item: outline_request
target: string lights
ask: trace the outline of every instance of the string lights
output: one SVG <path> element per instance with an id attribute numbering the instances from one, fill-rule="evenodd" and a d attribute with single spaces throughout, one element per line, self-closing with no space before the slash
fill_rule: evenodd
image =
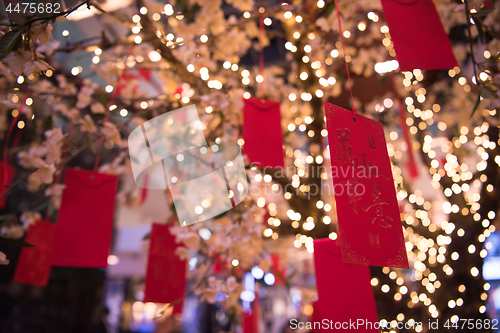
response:
<path id="1" fill-rule="evenodd" d="M 426 73 L 416 68 L 411 72 L 402 72 L 398 85 L 407 93 L 402 101 L 409 116 L 405 121 L 413 137 L 412 148 L 403 145 L 401 129 L 394 126 L 388 133 L 388 150 L 393 162 L 393 173 L 398 198 L 403 208 L 401 214 L 409 259 L 414 269 L 410 272 L 383 267 L 384 282 L 380 277 L 372 277 L 372 286 L 398 303 L 404 303 L 408 309 L 424 306 L 432 318 L 440 318 L 442 311 L 438 302 L 446 303 L 452 321 L 459 318 L 454 312 L 464 305 L 467 288 L 463 283 L 446 294 L 452 297 L 442 301 L 436 296 L 453 277 L 460 265 L 473 265 L 466 268 L 471 278 L 480 278 L 481 269 L 471 257 L 485 259 L 489 246 L 488 237 L 496 230 L 494 223 L 497 213 L 482 206 L 484 196 L 497 190 L 485 172 L 494 162 L 500 168 L 500 156 L 495 152 L 500 144 L 500 139 L 491 137 L 490 124 L 483 118 L 496 115 L 496 109 L 482 109 L 480 117 L 467 124 L 461 123 L 455 128 L 441 115 L 447 111 L 431 88 L 423 85 Z M 286 101 L 287 113 L 283 120 L 284 137 L 300 138 L 304 142 L 313 139 L 326 144 L 304 147 L 289 141 L 284 150 L 289 164 L 293 167 L 288 175 L 290 186 L 281 193 L 286 205 L 262 195 L 255 198 L 255 205 L 267 211 L 269 216 L 265 220 L 261 235 L 266 239 L 277 240 L 286 226 L 294 235 L 293 246 L 314 253 L 312 234 L 321 227 L 329 232 L 322 235 L 333 240 L 338 239 L 333 195 L 317 198 L 305 210 L 292 204 L 295 197 L 312 198 L 311 166 L 321 167 L 319 178 L 323 185 L 331 181 L 328 174 L 329 156 L 326 140 L 328 133 L 326 129 L 313 127 L 318 123 L 324 123 L 322 118 L 301 109 L 321 99 L 339 95 L 346 80 L 337 74 L 344 60 L 353 68 L 361 55 L 345 55 L 339 42 L 320 42 L 322 35 L 317 22 L 311 22 L 309 16 L 300 15 L 300 8 L 283 3 L 278 10 L 255 9 L 242 11 L 229 29 L 255 21 L 259 13 L 266 14 L 263 23 L 272 30 L 276 27 L 275 20 L 282 20 L 287 39 L 284 44 L 287 59 L 300 59 L 294 66 L 290 86 L 277 93 Z M 174 27 L 186 25 L 187 15 L 167 3 L 161 12 L 152 12 L 146 7 L 139 7 L 137 13 L 130 17 L 131 29 L 129 40 L 139 48 L 150 44 L 150 38 L 156 38 L 169 49 L 179 51 L 192 45 L 207 47 L 217 40 L 217 35 L 204 31 L 197 33 L 195 38 L 177 31 Z M 272 78 L 256 69 L 239 64 L 239 57 L 222 61 L 202 61 L 189 58 L 192 63 L 176 63 L 211 90 L 226 95 L 230 89 L 241 89 L 240 97 L 247 99 L 256 93 L 259 84 L 271 84 Z M 375 10 L 352 19 L 344 33 L 349 49 L 368 34 L 375 34 L 376 46 L 386 50 L 386 56 L 368 63 L 377 74 L 384 75 L 398 69 L 396 54 L 388 26 L 383 23 Z M 431 200 L 419 189 L 413 189 L 405 182 L 406 172 L 403 166 L 407 149 L 414 149 L 419 151 L 434 190 L 443 192 L 439 199 Z M 118 68 L 132 68 L 148 60 L 159 66 L 164 56 L 160 50 L 147 48 L 147 59 L 139 55 L 114 59 Z M 477 89 L 476 77 L 467 78 L 458 66 L 447 72 L 453 90 L 468 93 Z M 181 90 L 169 95 L 161 93 L 156 99 L 170 99 L 185 105 L 198 101 L 194 95 L 195 84 L 183 82 Z M 283 184 L 271 174 L 262 174 L 254 168 L 249 171 L 252 183 L 278 191 Z M 396 110 L 394 96 L 379 100 L 374 109 L 379 114 Z M 159 22 L 164 18 L 168 23 L 167 28 L 158 24 L 155 36 L 145 36 L 145 19 Z M 486 282 L 483 286 L 484 291 L 477 295 L 477 313 L 484 313 L 490 285 Z M 100 66 L 107 50 L 96 47 L 89 56 L 94 66 Z M 461 218 L 474 221 L 481 231 L 474 240 L 469 237 L 468 225 Z M 484 68 L 478 75 L 480 83 L 492 81 L 491 72 Z M 219 118 L 217 105 L 204 107 L 205 115 Z M 463 161 L 460 148 L 475 152 L 472 161 Z M 418 321 L 402 311 L 393 320 Z M 141 109 L 148 109 L 155 99 L 145 99 L 138 104 Z M 133 114 L 125 108 L 113 105 L 121 117 Z M 76 66 L 71 69 L 71 75 L 79 76 L 83 68 Z M 315 10 L 323 9 L 326 4 L 321 0 L 315 3 Z M 483 56 L 486 60 L 496 55 L 484 50 Z M 105 91 L 110 94 L 117 88 L 107 84 Z M 17 77 L 17 84 L 23 84 L 25 79 L 22 75 Z M 240 262 L 236 258 L 231 261 L 232 266 L 237 267 Z M 26 123 L 21 119 L 16 125 L 22 129 Z M 61 34 L 66 37 L 71 33 L 65 29 Z M 11 99 L 15 103 L 19 98 L 16 93 Z M 244 146 L 243 139 L 237 139 L 240 145 Z"/>

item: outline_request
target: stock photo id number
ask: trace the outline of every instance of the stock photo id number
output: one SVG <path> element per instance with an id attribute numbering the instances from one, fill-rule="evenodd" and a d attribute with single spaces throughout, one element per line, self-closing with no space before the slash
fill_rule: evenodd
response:
<path id="1" fill-rule="evenodd" d="M 24 24 L 32 20 L 46 18 L 59 14 L 60 15 L 64 15 L 66 9 L 70 8 L 78 2 L 77 0 L 2 0 L 3 9 L 11 24 Z"/>

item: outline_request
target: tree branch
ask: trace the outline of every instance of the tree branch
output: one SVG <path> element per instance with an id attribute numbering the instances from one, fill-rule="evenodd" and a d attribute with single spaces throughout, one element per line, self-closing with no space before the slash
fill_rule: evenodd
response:
<path id="1" fill-rule="evenodd" d="M 206 93 L 211 90 L 209 89 L 205 82 L 192 73 L 188 71 L 186 65 L 176 58 L 171 49 L 164 44 L 159 38 L 157 38 L 151 42 L 153 46 L 160 50 L 160 53 L 163 59 L 170 63 L 172 71 L 178 75 L 183 80 L 195 88 L 202 94 Z M 157 30 L 159 30 L 155 27 L 154 23 L 148 15 L 142 15 L 141 22 L 143 26 L 144 34 L 147 36 L 156 36 Z M 137 7 L 140 8 L 146 6 L 143 0 L 137 0 Z"/>

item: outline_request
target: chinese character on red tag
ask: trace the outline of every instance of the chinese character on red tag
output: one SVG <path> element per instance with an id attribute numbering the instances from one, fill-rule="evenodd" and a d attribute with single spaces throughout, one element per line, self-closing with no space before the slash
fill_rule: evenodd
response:
<path id="1" fill-rule="evenodd" d="M 342 263 L 409 268 L 393 177 L 382 125 L 383 124 L 329 103 L 324 102 L 331 159 L 333 187 L 335 196 L 342 252 Z"/>

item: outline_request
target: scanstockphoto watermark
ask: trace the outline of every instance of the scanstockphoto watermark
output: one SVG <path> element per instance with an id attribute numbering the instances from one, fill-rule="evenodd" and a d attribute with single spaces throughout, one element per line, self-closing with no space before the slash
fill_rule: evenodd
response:
<path id="1" fill-rule="evenodd" d="M 204 126 L 199 118 L 195 105 L 189 105 L 152 118 L 132 131 L 128 138 L 129 155 L 134 178 L 137 185 L 143 188 L 154 189 L 165 189 L 169 188 L 180 224 L 184 226 L 209 219 L 232 209 L 245 199 L 248 193 L 248 186 L 243 156 L 239 144 L 227 142 L 206 142 L 203 130 Z"/>
<path id="2" fill-rule="evenodd" d="M 253 168 L 249 175 L 255 179 L 249 183 L 241 150 L 238 144 L 229 142 L 207 142 L 203 133 L 204 125 L 200 120 L 195 105 L 189 105 L 152 118 L 132 131 L 128 138 L 128 144 L 131 166 L 136 184 L 142 188 L 155 189 L 165 189 L 169 188 L 180 224 L 184 226 L 215 217 L 234 208 L 246 198 L 250 191 L 251 195 L 262 195 L 262 191 L 268 191 L 268 195 L 291 194 L 299 190 L 309 198 L 313 196 L 330 194 L 339 195 L 347 194 L 351 197 L 359 197 L 365 194 L 365 188 L 361 180 L 365 178 L 379 177 L 377 166 L 355 165 L 327 168 L 319 165 L 308 169 L 309 174 L 302 168 L 263 169 Z M 300 181 L 301 176 L 308 182 L 309 177 L 320 181 L 313 181 L 306 184 Z M 334 179 L 346 179 L 345 181 L 327 182 L 329 175 Z M 274 178 L 275 182 L 264 186 L 258 182 L 270 183 Z"/>
<path id="3" fill-rule="evenodd" d="M 319 196 L 334 195 L 363 196 L 366 191 L 365 185 L 360 180 L 370 178 L 379 178 L 378 166 L 333 166 L 330 168 L 320 165 L 310 170 L 309 174 L 303 173 L 302 175 L 304 179 L 317 178 L 321 180 L 319 184 L 315 183 L 301 183 L 296 167 L 291 166 L 283 168 L 258 168 L 258 164 L 254 164 L 252 169 L 254 172 L 252 182 L 249 188 L 249 193 L 256 196 L 263 195 L 282 195 L 286 193 L 293 193 L 299 188 L 309 198 Z M 331 181 L 339 177 L 352 179 L 339 182 Z M 270 183 L 274 178 L 274 182 L 268 186 L 260 186 L 259 182 Z M 286 180 L 283 183 L 280 179 Z M 288 182 L 291 177 L 292 181 Z"/>
<path id="4" fill-rule="evenodd" d="M 421 330 L 423 326 L 422 322 L 417 322 L 412 320 L 407 322 L 395 321 L 389 322 L 385 320 L 381 320 L 380 322 L 373 322 L 366 319 L 351 319 L 348 321 L 337 321 L 325 319 L 321 321 L 303 322 L 293 318 L 289 323 L 291 329 L 324 330 L 360 330 L 383 329 L 408 329 Z"/>

